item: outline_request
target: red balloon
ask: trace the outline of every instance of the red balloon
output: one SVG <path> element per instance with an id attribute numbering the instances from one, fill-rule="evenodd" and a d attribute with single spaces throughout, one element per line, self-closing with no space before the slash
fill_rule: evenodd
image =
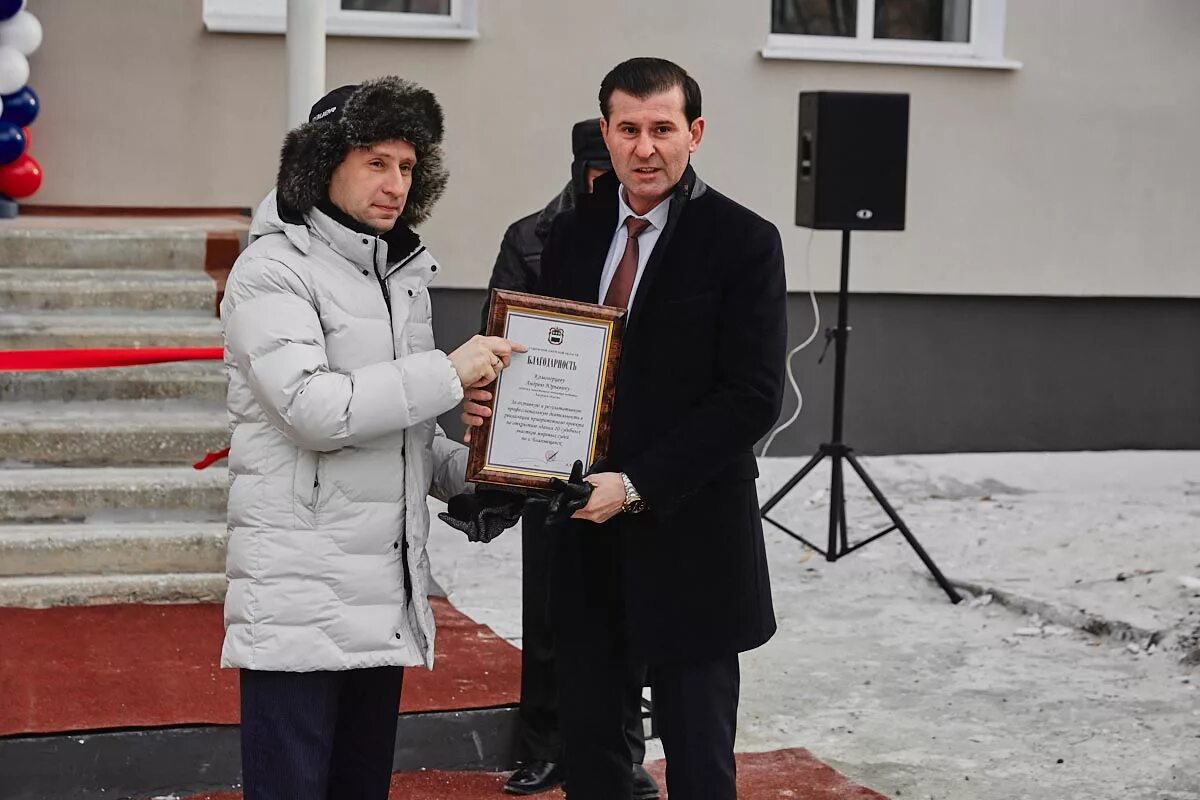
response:
<path id="1" fill-rule="evenodd" d="M 22 131 L 25 137 L 26 146 L 26 150 L 28 150 L 31 140 L 31 135 L 29 127 L 25 126 L 27 127 L 22 127 Z"/>
<path id="2" fill-rule="evenodd" d="M 42 170 L 38 162 L 27 153 L 23 153 L 16 161 L 0 167 L 0 193 L 12 198 L 22 198 L 33 194 L 39 189 L 43 178 Z"/>

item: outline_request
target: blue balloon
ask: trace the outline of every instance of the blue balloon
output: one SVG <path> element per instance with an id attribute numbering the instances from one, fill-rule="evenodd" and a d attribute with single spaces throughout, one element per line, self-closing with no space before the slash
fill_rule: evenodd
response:
<path id="1" fill-rule="evenodd" d="M 7 20 L 11 18 L 21 11 L 25 4 L 25 0 L 0 0 L 0 21 Z"/>
<path id="2" fill-rule="evenodd" d="M 26 148 L 26 138 L 20 126 L 10 122 L 0 121 L 0 164 L 6 165 L 15 161 L 22 155 Z"/>
<path id="3" fill-rule="evenodd" d="M 2 96 L 3 111 L 0 115 L 0 120 L 13 123 L 21 127 L 29 126 L 37 117 L 40 107 L 40 102 L 36 93 L 29 86 L 25 86 L 14 93 Z"/>

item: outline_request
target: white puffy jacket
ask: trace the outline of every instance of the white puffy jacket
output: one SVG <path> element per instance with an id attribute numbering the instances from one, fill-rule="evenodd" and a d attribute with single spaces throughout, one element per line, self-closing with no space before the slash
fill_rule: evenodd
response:
<path id="1" fill-rule="evenodd" d="M 251 226 L 251 243 L 234 265 L 221 306 L 231 423 L 228 576 L 222 666 L 283 672 L 433 664 L 434 622 L 426 595 L 431 582 L 426 547 L 429 525 L 427 493 L 444 499 L 465 489 L 466 448 L 447 439 L 434 420 L 462 400 L 462 388 L 448 356 L 434 348 L 428 285 L 440 267 L 425 249 L 389 255 L 385 240 L 348 229 L 314 207 L 300 225 L 280 220 L 273 193 L 259 206 Z M 380 280 L 386 281 L 391 300 L 390 314 Z"/>

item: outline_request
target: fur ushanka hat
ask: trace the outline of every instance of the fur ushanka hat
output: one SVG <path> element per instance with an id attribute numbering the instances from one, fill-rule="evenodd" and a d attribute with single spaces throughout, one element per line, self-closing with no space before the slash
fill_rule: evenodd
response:
<path id="1" fill-rule="evenodd" d="M 282 219 L 296 221 L 326 196 L 333 172 L 352 148 L 368 146 L 383 141 L 401 139 L 413 145 L 417 158 L 410 190 L 399 222 L 412 227 L 424 221 L 444 191 L 448 178 L 441 147 L 444 123 L 442 110 L 433 93 L 413 83 L 394 76 L 387 76 L 357 85 L 349 85 L 333 90 L 312 107 L 308 122 L 289 132 L 283 143 L 277 180 L 277 202 Z"/>

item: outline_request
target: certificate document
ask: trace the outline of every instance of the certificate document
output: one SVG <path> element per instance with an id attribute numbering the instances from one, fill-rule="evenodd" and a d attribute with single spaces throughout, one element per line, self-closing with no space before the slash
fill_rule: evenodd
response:
<path id="1" fill-rule="evenodd" d="M 500 290 L 493 293 L 488 333 L 525 344 L 529 352 L 513 354 L 511 363 L 488 389 L 493 395 L 491 416 L 473 432 L 467 479 L 477 482 L 547 489 L 551 478 L 567 478 L 576 459 L 586 467 L 605 454 L 625 310 Z"/>

